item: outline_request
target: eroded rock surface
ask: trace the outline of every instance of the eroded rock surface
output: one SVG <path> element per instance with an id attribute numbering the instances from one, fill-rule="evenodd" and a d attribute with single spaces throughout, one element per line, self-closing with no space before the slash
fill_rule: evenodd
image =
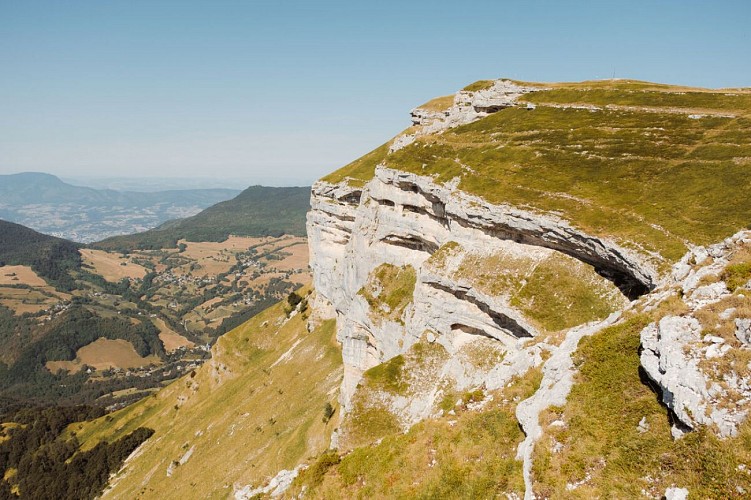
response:
<path id="1" fill-rule="evenodd" d="M 417 127 L 416 131 L 398 136 L 389 147 L 391 152 L 396 151 L 412 143 L 418 136 L 439 133 L 454 127 L 467 124 L 505 108 L 517 105 L 518 98 L 527 93 L 544 89 L 540 87 L 533 87 L 520 85 L 508 80 L 497 80 L 483 90 L 461 90 L 454 95 L 453 104 L 444 110 L 436 110 L 420 107 L 414 108 L 411 112 L 412 125 Z"/>
<path id="2" fill-rule="evenodd" d="M 673 412 L 677 420 L 672 432 L 675 438 L 700 425 L 707 425 L 722 437 L 735 436 L 739 424 L 746 419 L 751 405 L 751 378 L 748 357 L 751 320 L 743 314 L 747 298 L 744 293 L 732 294 L 721 277 L 734 255 L 749 243 L 749 233 L 743 231 L 717 245 L 693 250 L 675 267 L 674 276 L 680 278 L 675 286 L 682 292 L 679 300 L 685 309 L 680 315 L 667 315 L 646 327 L 641 333 L 641 364 L 648 376 L 659 386 L 663 403 Z M 687 265 L 688 261 L 695 262 L 694 267 Z"/>

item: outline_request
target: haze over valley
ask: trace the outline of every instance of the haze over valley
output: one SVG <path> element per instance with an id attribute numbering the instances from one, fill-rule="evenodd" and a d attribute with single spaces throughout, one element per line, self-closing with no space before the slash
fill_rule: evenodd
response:
<path id="1" fill-rule="evenodd" d="M 0 218 L 27 226 L 41 232 L 83 243 L 98 241 L 108 237 L 145 231 L 170 220 L 189 217 L 218 202 L 234 198 L 241 190 L 227 189 L 197 189 L 144 192 L 86 188 L 69 184 L 52 175 L 40 173 L 0 174 Z"/>

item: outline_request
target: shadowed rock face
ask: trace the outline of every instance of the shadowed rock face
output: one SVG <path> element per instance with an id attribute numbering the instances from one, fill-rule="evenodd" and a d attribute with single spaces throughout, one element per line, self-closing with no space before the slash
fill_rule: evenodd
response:
<path id="1" fill-rule="evenodd" d="M 345 378 L 342 399 L 345 407 L 363 371 L 407 350 L 427 331 L 434 332 L 437 340 L 451 352 L 456 325 L 463 325 L 462 331 L 477 331 L 516 350 L 519 339 L 535 337 L 539 332 L 507 301 L 484 294 L 465 283 L 460 283 L 424 264 L 438 248 L 450 241 L 475 247 L 486 242 L 489 247 L 511 245 L 533 253 L 533 249 L 564 253 L 594 267 L 599 274 L 610 279 L 630 300 L 651 289 L 658 281 L 656 271 L 640 256 L 609 241 L 583 233 L 559 218 L 534 213 L 503 205 L 493 205 L 448 185 L 438 185 L 429 178 L 378 167 L 374 178 L 363 189 L 320 182 L 313 186 L 308 223 L 312 270 L 319 299 L 337 317 L 338 337 L 344 348 L 344 363 L 351 368 Z M 358 293 L 374 269 L 384 263 L 399 266 L 409 265 L 417 269 L 417 281 L 412 302 L 400 322 L 374 320 L 367 303 Z"/>

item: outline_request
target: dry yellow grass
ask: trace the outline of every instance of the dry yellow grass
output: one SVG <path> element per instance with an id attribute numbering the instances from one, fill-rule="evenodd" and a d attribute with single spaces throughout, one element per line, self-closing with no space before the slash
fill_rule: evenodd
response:
<path id="1" fill-rule="evenodd" d="M 14 314 L 19 315 L 27 312 L 32 313 L 36 313 L 52 306 L 62 300 L 70 300 L 71 295 L 57 292 L 49 286 L 30 288 L 13 288 L 0 286 L 0 304 L 12 310 Z"/>
<path id="2" fill-rule="evenodd" d="M 454 103 L 454 95 L 448 95 L 446 96 L 438 97 L 431 100 L 425 103 L 418 107 L 418 108 L 430 111 L 444 111 L 451 107 Z"/>
<path id="3" fill-rule="evenodd" d="M 268 237 L 258 238 L 230 236 L 225 242 L 190 242 L 183 240 L 178 242 L 187 246 L 180 256 L 193 260 L 199 266 L 191 271 L 189 265 L 181 266 L 173 271 L 178 274 L 186 274 L 190 271 L 194 276 L 213 276 L 228 272 L 232 266 L 236 264 L 235 253 L 247 251 L 251 247 L 276 239 Z"/>
<path id="4" fill-rule="evenodd" d="M 40 277 L 28 266 L 16 265 L 18 266 L 8 266 L 0 267 L 0 285 L 14 285 L 23 284 L 35 287 L 44 287 L 48 284 Z"/>
<path id="5" fill-rule="evenodd" d="M 307 242 L 301 240 L 301 242 L 285 248 L 282 251 L 291 254 L 280 261 L 274 261 L 273 266 L 280 270 L 307 269 L 309 261 L 309 255 Z"/>
<path id="6" fill-rule="evenodd" d="M 259 238 L 230 236 L 225 242 L 189 242 L 185 240 L 180 240 L 179 243 L 186 245 L 186 250 L 181 254 L 192 259 L 202 259 L 220 253 L 224 250 L 234 251 L 246 251 L 249 247 L 263 243 L 271 238 Z"/>
<path id="7" fill-rule="evenodd" d="M 173 330 L 160 318 L 155 318 L 154 322 L 158 329 L 160 330 L 159 337 L 163 344 L 166 351 L 171 353 L 181 347 L 188 347 L 186 348 L 194 347 L 195 344 L 186 338 L 180 335 Z"/>
<path id="8" fill-rule="evenodd" d="M 20 266 L 5 266 L 0 269 L 0 304 L 10 309 L 17 315 L 28 313 L 37 313 L 52 306 L 62 300 L 70 300 L 71 295 L 59 292 L 50 286 L 29 267 Z M 15 288 L 19 285 L 24 285 L 33 288 Z"/>
<path id="9" fill-rule="evenodd" d="M 112 253 L 100 250 L 86 249 L 81 249 L 80 252 L 83 258 L 84 263 L 94 267 L 96 273 L 102 275 L 107 281 L 116 282 L 124 278 L 143 278 L 147 272 L 145 268 L 132 262 L 128 258 L 116 253 Z"/>
<path id="10" fill-rule="evenodd" d="M 121 339 L 113 340 L 101 338 L 78 350 L 76 359 L 72 361 L 50 361 L 46 363 L 47 369 L 54 373 L 60 369 L 72 372 L 78 372 L 85 364 L 100 370 L 105 370 L 111 368 L 119 368 L 126 369 L 145 366 L 152 364 L 158 364 L 162 362 L 155 356 L 141 357 L 135 350 L 130 342 Z"/>

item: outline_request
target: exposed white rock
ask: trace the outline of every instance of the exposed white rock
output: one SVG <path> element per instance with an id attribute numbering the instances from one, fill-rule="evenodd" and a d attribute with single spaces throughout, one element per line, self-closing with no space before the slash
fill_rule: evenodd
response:
<path id="1" fill-rule="evenodd" d="M 688 500 L 689 491 L 685 488 L 671 487 L 666 489 L 664 497 L 665 497 L 665 500 Z"/>
<path id="2" fill-rule="evenodd" d="M 473 91 L 463 90 L 456 93 L 452 105 L 444 110 L 434 110 L 417 107 L 411 111 L 412 124 L 417 127 L 417 131 L 399 136 L 391 143 L 390 152 L 396 151 L 412 143 L 418 136 L 439 133 L 454 127 L 470 123 L 505 108 L 517 105 L 517 99 L 526 93 L 543 90 L 544 88 L 519 85 L 508 80 L 496 80 L 485 89 Z M 527 109 L 535 109 L 528 106 Z"/>
<path id="3" fill-rule="evenodd" d="M 594 334 L 602 329 L 615 323 L 620 317 L 620 313 L 614 313 L 604 321 L 579 327 L 569 330 L 565 339 L 543 366 L 543 377 L 539 388 L 532 397 L 520 402 L 516 410 L 516 416 L 525 433 L 525 440 L 520 443 L 517 452 L 517 459 L 523 460 L 523 472 L 526 490 L 525 495 L 526 500 L 534 499 L 532 484 L 532 456 L 535 444 L 542 434 L 542 428 L 539 423 L 539 414 L 545 409 L 551 406 L 563 406 L 573 385 L 573 377 L 576 371 L 571 356 L 576 349 L 580 340 L 584 337 Z M 572 489 L 583 483 L 576 483 Z"/>
<path id="4" fill-rule="evenodd" d="M 641 333 L 642 350 L 641 363 L 648 375 L 662 387 L 662 401 L 671 409 L 682 423 L 691 428 L 701 423 L 709 423 L 704 415 L 706 411 L 706 402 L 710 397 L 706 387 L 706 379 L 698 367 L 698 361 L 684 352 L 684 346 L 700 340 L 701 326 L 696 318 L 686 317 L 666 316 L 657 323 L 650 324 Z"/>
<path id="5" fill-rule="evenodd" d="M 306 468 L 306 465 L 301 465 L 291 470 L 282 470 L 264 486 L 253 488 L 252 485 L 247 485 L 240 488 L 235 487 L 234 496 L 235 500 L 246 500 L 261 495 L 268 495 L 273 498 L 279 497 L 290 487 L 295 478 L 299 475 L 300 471 Z"/>
<path id="6" fill-rule="evenodd" d="M 724 282 L 719 281 L 706 285 L 699 285 L 705 278 L 720 276 L 731 256 L 748 237 L 749 231 L 743 231 L 705 250 L 694 248 L 688 257 L 705 256 L 697 261 L 704 264 L 693 269 L 681 280 L 676 283 L 683 291 L 683 301 L 689 311 L 682 316 L 667 316 L 647 326 L 641 333 L 642 350 L 641 363 L 648 376 L 660 386 L 663 403 L 672 410 L 678 421 L 672 430 L 673 436 L 677 438 L 699 425 L 707 425 L 723 437 L 734 436 L 751 409 L 751 391 L 748 370 L 738 373 L 732 370 L 723 372 L 717 370 L 729 370 L 728 365 L 716 362 L 737 348 L 718 335 L 700 333 L 704 330 L 718 328 L 718 324 L 701 325 L 695 313 L 706 306 L 728 299 L 731 295 Z M 746 347 L 751 339 L 751 318 L 735 318 L 735 337 Z M 716 316 L 722 321 L 727 321 L 737 314 L 736 308 L 727 308 Z"/>
<path id="7" fill-rule="evenodd" d="M 729 294 L 726 284 L 723 281 L 718 282 L 696 288 L 691 294 L 691 299 L 696 306 L 704 305 L 715 302 L 724 296 Z"/>
<path id="8" fill-rule="evenodd" d="M 374 179 L 361 188 L 318 182 L 313 187 L 308 223 L 308 232 L 314 283 L 318 296 L 315 307 L 328 310 L 337 317 L 337 338 L 342 343 L 345 368 L 341 399 L 345 411 L 363 371 L 406 351 L 428 330 L 451 353 L 457 337 L 467 332 L 495 338 L 511 350 L 522 350 L 519 339 L 537 336 L 537 331 L 502 298 L 489 296 L 472 287 L 453 280 L 423 265 L 435 250 L 451 240 L 469 248 L 497 248 L 517 245 L 527 253 L 559 251 L 579 259 L 639 291 L 650 289 L 658 283 L 658 275 L 649 259 L 609 240 L 586 234 L 554 215 L 534 213 L 505 205 L 494 205 L 456 189 L 453 185 L 439 185 L 430 178 L 378 167 Z M 400 266 L 410 265 L 418 272 L 413 302 L 399 321 L 374 319 L 366 299 L 358 294 L 375 268 L 384 263 Z M 499 373 L 496 381 L 506 380 L 509 372 Z"/>
<path id="9" fill-rule="evenodd" d="M 735 335 L 736 337 L 742 344 L 747 345 L 751 344 L 751 319 L 747 318 L 737 318 L 735 321 L 735 328 L 736 326 Z"/>
<path id="10" fill-rule="evenodd" d="M 637 426 L 637 430 L 639 433 L 643 433 L 648 432 L 650 427 L 645 416 L 640 420 Z"/>

